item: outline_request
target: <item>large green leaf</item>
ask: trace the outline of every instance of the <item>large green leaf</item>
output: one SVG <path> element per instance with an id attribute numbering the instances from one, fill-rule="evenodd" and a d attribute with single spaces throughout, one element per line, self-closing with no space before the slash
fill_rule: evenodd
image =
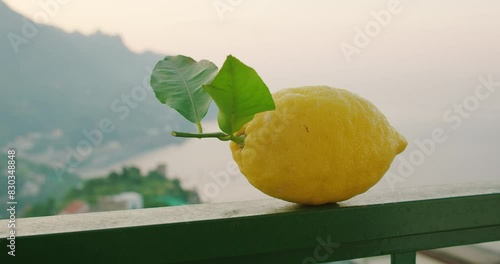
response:
<path id="1" fill-rule="evenodd" d="M 266 85 L 259 76 L 254 69 L 244 64 L 233 56 L 229 55 L 223 65 L 220 71 L 210 84 L 202 86 L 210 95 L 219 108 L 218 121 L 220 129 L 227 134 L 231 135 L 252 119 L 256 113 L 275 109 L 275 105 L 271 93 Z"/>
<path id="2" fill-rule="evenodd" d="M 208 83 L 213 79 L 217 72 L 217 67 L 211 62 L 204 60 L 197 62 L 189 57 L 180 55 L 178 56 L 168 56 L 157 63 L 152 73 L 151 80 L 151 85 L 157 98 L 160 102 L 168 105 L 177 111 L 188 120 L 193 123 L 199 124 L 201 120 L 206 114 L 212 99 L 202 87 L 202 85 Z"/>

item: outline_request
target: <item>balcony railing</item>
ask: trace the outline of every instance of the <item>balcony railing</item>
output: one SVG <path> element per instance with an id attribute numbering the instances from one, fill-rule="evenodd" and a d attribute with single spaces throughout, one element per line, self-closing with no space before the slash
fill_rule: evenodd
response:
<path id="1" fill-rule="evenodd" d="M 7 220 L 0 221 L 1 239 L 1 263 L 62 263 L 317 263 L 382 255 L 391 255 L 392 263 L 415 263 L 416 251 L 500 240 L 500 182 L 481 183 L 401 189 L 397 191 L 378 192 L 372 191 L 345 202 L 317 207 L 295 205 L 274 199 L 253 201 L 173 207 L 17 219 L 16 257 L 7 256 L 6 240 Z"/>

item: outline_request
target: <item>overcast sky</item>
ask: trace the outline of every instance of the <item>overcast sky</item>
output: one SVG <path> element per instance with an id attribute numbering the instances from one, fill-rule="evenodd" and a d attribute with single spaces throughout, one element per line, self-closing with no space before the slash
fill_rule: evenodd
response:
<path id="1" fill-rule="evenodd" d="M 492 0 L 476 2 L 440 1 L 335 1 L 329 0 L 317 1 L 277 0 L 273 1 L 257 0 L 229 0 L 163 1 L 147 0 L 141 1 L 53 0 L 25 1 L 5 0 L 12 8 L 35 20 L 40 13 L 48 14 L 48 20 L 37 19 L 70 32 L 77 31 L 90 34 L 98 30 L 110 34 L 120 34 L 128 47 L 135 51 L 149 50 L 171 54 L 184 54 L 199 59 L 209 59 L 219 65 L 230 52 L 255 68 L 265 78 L 272 90 L 301 85 L 324 84 L 339 86 L 362 93 L 368 98 L 377 99 L 376 90 L 359 84 L 356 79 L 369 80 L 385 78 L 390 74 L 405 74 L 434 72 L 448 78 L 467 72 L 471 74 L 471 79 L 499 68 L 500 24 L 500 2 Z M 377 22 L 372 13 L 388 12 L 390 2 L 395 2 L 399 12 L 391 14 L 390 22 L 373 37 L 369 37 L 369 45 L 359 49 L 359 53 L 351 54 L 349 64 L 341 50 L 342 43 L 353 46 L 357 27 L 365 32 L 366 24 Z M 429 88 L 438 83 L 429 83 L 419 89 L 425 94 L 432 89 L 440 100 L 451 88 Z M 43 3 L 64 2 L 55 8 L 44 8 Z M 214 6 L 229 7 L 229 11 L 221 13 Z M 237 3 L 233 7 L 227 3 Z"/>

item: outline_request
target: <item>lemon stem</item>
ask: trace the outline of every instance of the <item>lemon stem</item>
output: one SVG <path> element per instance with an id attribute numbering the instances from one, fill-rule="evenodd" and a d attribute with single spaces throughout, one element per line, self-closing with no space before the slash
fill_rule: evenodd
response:
<path id="1" fill-rule="evenodd" d="M 230 136 L 226 134 L 221 132 L 209 133 L 190 133 L 173 131 L 172 130 L 171 135 L 175 137 L 195 138 L 217 138 L 224 141 L 230 140 Z"/>
<path id="2" fill-rule="evenodd" d="M 236 143 L 242 146 L 244 145 L 245 137 L 244 135 L 238 136 L 231 135 L 230 137 L 230 141 L 231 140 Z"/>
<path id="3" fill-rule="evenodd" d="M 216 138 L 222 141 L 226 141 L 230 140 L 238 144 L 243 145 L 244 145 L 245 136 L 235 136 L 233 135 L 231 136 L 221 132 L 207 133 L 190 133 L 173 131 L 172 130 L 171 135 L 175 137 L 194 138 L 200 138 L 198 139 L 205 138 Z"/>

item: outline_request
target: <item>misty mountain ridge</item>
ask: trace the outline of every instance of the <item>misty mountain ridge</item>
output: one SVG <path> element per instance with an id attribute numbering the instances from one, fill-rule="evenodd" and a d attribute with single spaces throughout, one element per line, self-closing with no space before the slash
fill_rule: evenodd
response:
<path id="1" fill-rule="evenodd" d="M 36 23 L 12 10 L 0 1 L 0 34 L 6 37 L 0 39 L 0 52 L 2 60 L 0 67 L 0 76 L 3 86 L 0 101 L 1 118 L 3 126 L 0 132 L 0 148 L 16 147 L 20 156 L 51 165 L 56 168 L 81 170 L 87 168 L 103 167 L 141 152 L 171 144 L 176 144 L 183 141 L 169 136 L 169 132 L 174 129 L 193 131 L 195 126 L 180 118 L 179 114 L 168 107 L 159 103 L 149 85 L 149 76 L 157 61 L 162 59 L 165 55 L 148 52 L 138 54 L 131 51 L 124 44 L 120 36 L 110 36 L 100 32 L 87 36 L 77 32 L 69 33 L 54 27 Z"/>

